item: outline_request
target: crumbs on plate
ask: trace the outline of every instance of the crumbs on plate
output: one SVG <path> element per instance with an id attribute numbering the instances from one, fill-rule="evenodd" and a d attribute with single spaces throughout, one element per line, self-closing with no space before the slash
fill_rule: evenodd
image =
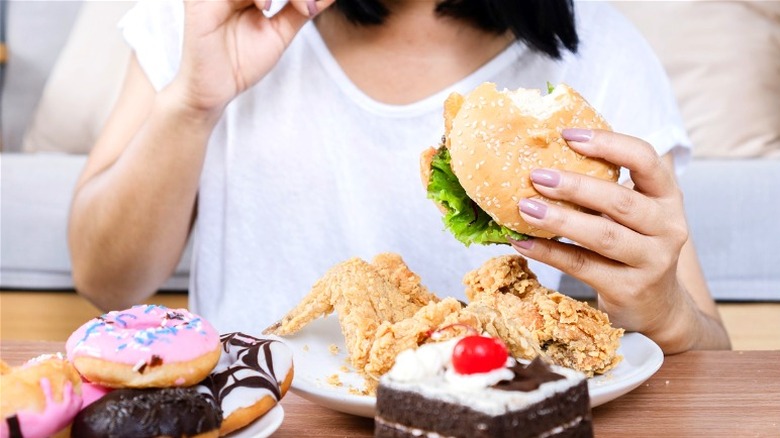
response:
<path id="1" fill-rule="evenodd" d="M 326 379 L 327 383 L 333 386 L 341 387 L 343 385 L 338 374 L 332 374 Z"/>
<path id="2" fill-rule="evenodd" d="M 328 348 L 331 354 L 336 355 L 339 353 L 339 346 L 335 344 L 331 344 Z"/>
<path id="3" fill-rule="evenodd" d="M 365 396 L 368 395 L 375 395 L 363 389 L 356 388 L 354 387 L 350 387 L 348 391 L 350 394 L 355 395 Z"/>

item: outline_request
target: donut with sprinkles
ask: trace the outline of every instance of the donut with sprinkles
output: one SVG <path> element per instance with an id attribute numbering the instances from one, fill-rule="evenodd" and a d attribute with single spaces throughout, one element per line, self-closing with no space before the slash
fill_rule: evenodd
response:
<path id="1" fill-rule="evenodd" d="M 72 333 L 66 343 L 67 356 L 82 376 L 90 382 L 111 388 L 159 388 L 195 385 L 209 375 L 220 358 L 220 339 L 218 333 L 206 320 L 184 309 L 172 309 L 158 305 L 139 305 L 125 310 L 109 312 L 87 322 Z"/>

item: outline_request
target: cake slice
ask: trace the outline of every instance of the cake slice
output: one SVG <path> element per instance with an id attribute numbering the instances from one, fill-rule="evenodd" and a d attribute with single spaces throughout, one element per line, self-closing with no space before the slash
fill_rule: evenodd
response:
<path id="1" fill-rule="evenodd" d="M 474 371 L 487 361 L 484 357 L 468 357 L 469 350 L 464 353 L 462 342 L 466 337 L 443 342 L 425 344 L 414 350 L 406 350 L 399 355 L 393 368 L 381 378 L 377 393 L 374 437 L 492 437 L 589 437 L 593 435 L 587 382 L 583 374 L 575 370 L 547 364 L 538 358 L 529 363 L 520 363 L 510 358 L 494 369 Z M 473 360 L 476 366 L 469 366 L 469 360 Z M 496 338 L 479 337 L 492 340 Z"/>

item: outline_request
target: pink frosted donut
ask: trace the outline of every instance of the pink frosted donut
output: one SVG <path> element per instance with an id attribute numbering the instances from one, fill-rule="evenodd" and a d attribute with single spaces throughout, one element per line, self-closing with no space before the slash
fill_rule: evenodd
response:
<path id="1" fill-rule="evenodd" d="M 194 385 L 206 377 L 215 366 L 220 356 L 220 339 L 216 331 L 208 322 L 184 309 L 172 309 L 157 305 L 139 305 L 123 311 L 112 311 L 89 321 L 72 333 L 66 344 L 67 355 L 77 369 L 88 381 L 110 388 L 128 387 L 132 388 L 186 386 Z"/>
<path id="2" fill-rule="evenodd" d="M 0 412 L 4 420 L 0 424 L 0 437 L 5 438 L 13 437 L 42 438 L 51 436 L 67 427 L 82 407 L 81 380 L 73 366 L 60 355 L 43 355 L 29 361 L 20 367 L 12 368 L 5 367 L 0 379 Z"/>

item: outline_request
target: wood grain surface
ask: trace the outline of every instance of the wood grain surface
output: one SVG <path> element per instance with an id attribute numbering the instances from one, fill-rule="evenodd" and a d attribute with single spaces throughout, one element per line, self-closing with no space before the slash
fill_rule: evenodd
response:
<path id="1" fill-rule="evenodd" d="M 72 291 L 1 291 L 0 296 L 0 339 L 17 340 L 46 340 L 65 341 L 70 333 L 86 321 L 101 314 L 100 310 Z M 733 348 L 740 350 L 780 350 L 780 302 L 765 302 L 761 303 L 720 303 L 718 307 L 732 341 Z M 175 308 L 187 306 L 187 293 L 158 293 L 146 302 L 160 304 Z"/>
<path id="2" fill-rule="evenodd" d="M 596 437 L 780 437 L 780 351 L 693 351 L 673 356 L 667 356 L 661 369 L 645 383 L 632 392 L 592 410 Z M 372 437 L 374 421 L 332 411 L 305 400 L 291 392 L 282 401 L 285 411 L 285 420 L 273 437 Z M 0 357 L 13 366 L 39 354 L 63 351 L 63 342 L 9 341 L 0 342 Z"/>

